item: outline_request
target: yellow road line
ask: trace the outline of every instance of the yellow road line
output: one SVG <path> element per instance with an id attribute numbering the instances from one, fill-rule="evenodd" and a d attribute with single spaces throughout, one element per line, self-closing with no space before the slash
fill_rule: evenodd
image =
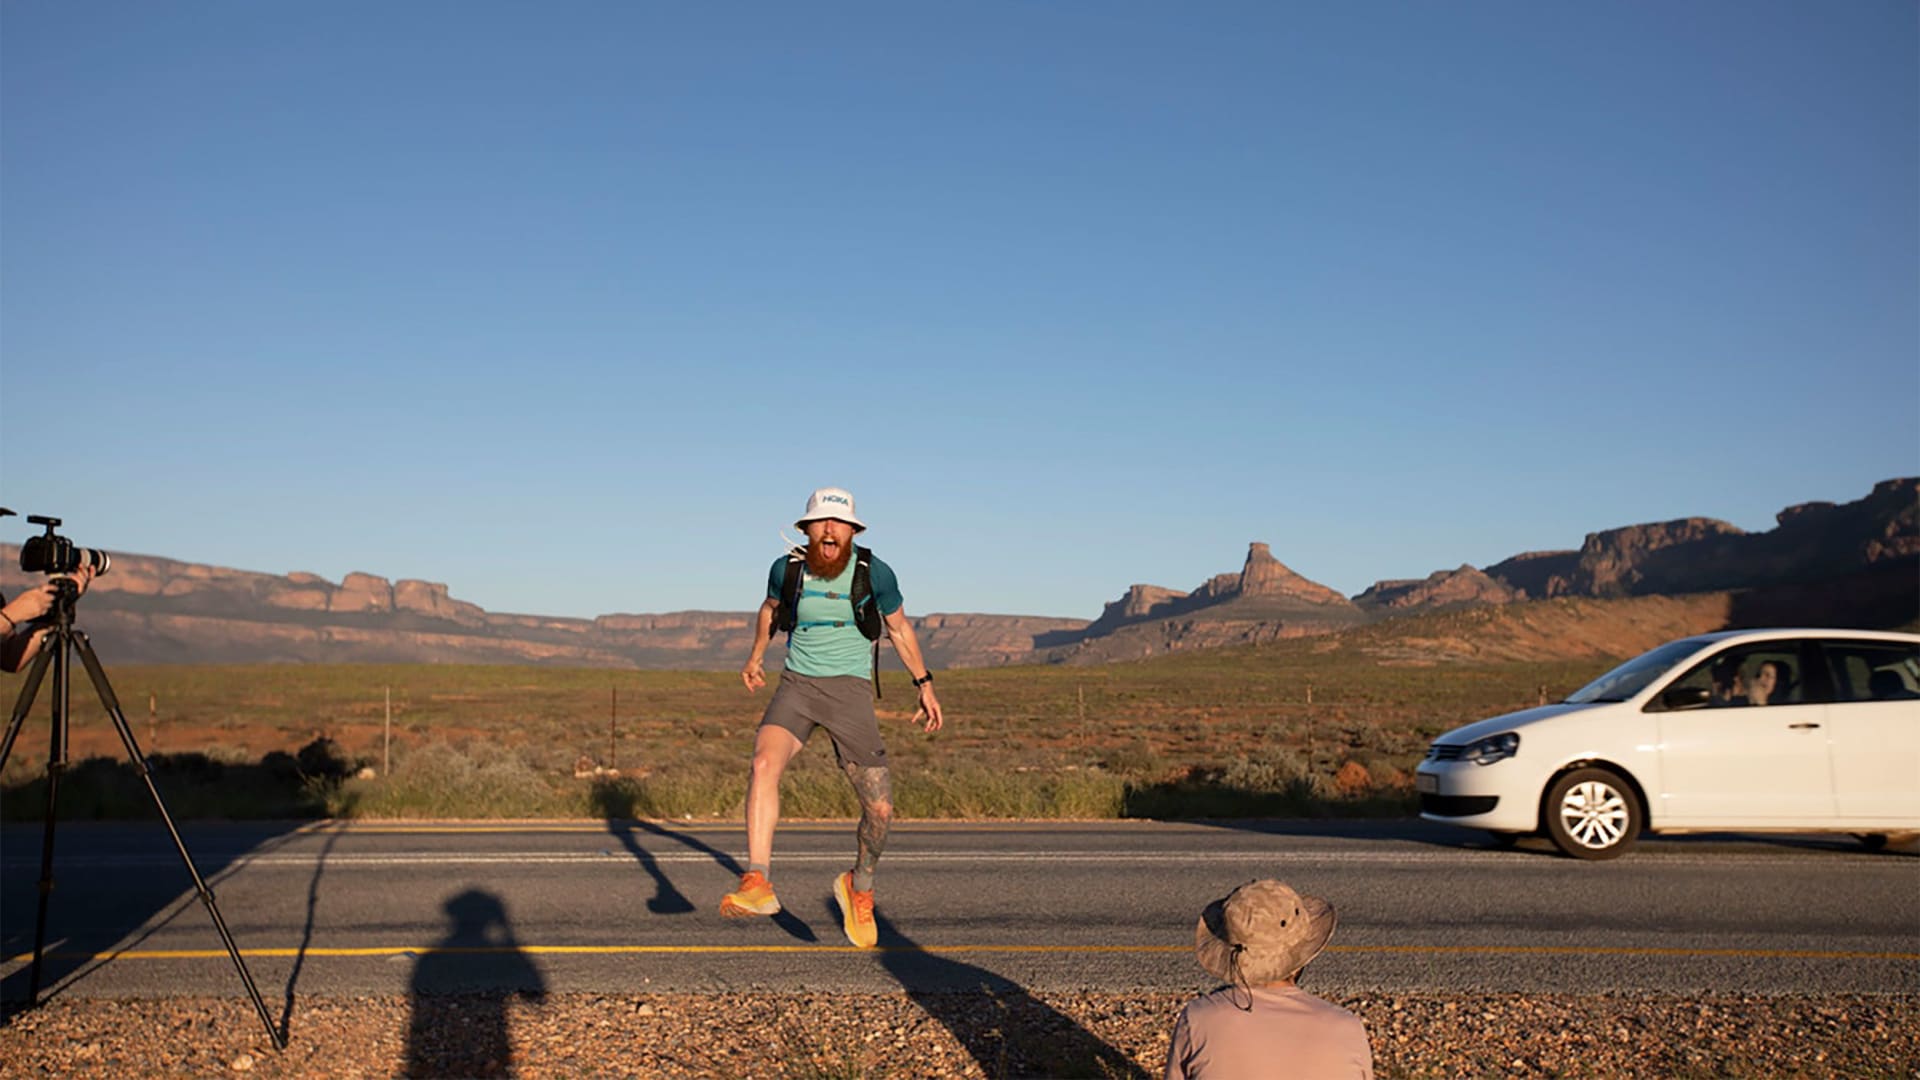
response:
<path id="1" fill-rule="evenodd" d="M 442 834 L 461 835 L 515 833 L 606 833 L 616 831 L 653 831 L 637 823 L 598 821 L 564 822 L 549 821 L 465 823 L 324 821 L 302 825 L 292 832 L 299 834 L 344 833 L 384 835 L 423 835 Z M 716 823 L 677 822 L 670 825 L 675 832 L 726 827 Z M 669 828 L 666 824 L 650 823 L 656 828 Z M 744 827 L 736 823 L 729 827 L 738 830 Z M 797 823 L 804 829 L 806 823 Z"/>
<path id="2" fill-rule="evenodd" d="M 902 954 L 1028 954 L 1035 955 L 1100 954 L 1140 955 L 1190 952 L 1190 946 L 1140 946 L 990 945 L 894 946 L 869 950 L 837 945 L 662 945 L 438 947 L 434 946 L 259 948 L 241 950 L 246 958 L 352 958 L 439 955 L 718 955 L 880 952 Z M 1920 961 L 1920 953 L 1850 951 L 1663 948 L 1659 947 L 1334 945 L 1327 952 L 1366 954 L 1635 956 L 1662 957 Z M 101 962 L 115 960 L 182 960 L 227 958 L 225 950 L 130 950 L 95 954 L 50 952 L 46 956 Z M 30 962 L 30 953 L 8 958 L 9 963 Z"/>
<path id="3" fill-rule="evenodd" d="M 427 821 L 332 819 L 302 824 L 290 832 L 297 834 L 336 832 L 387 834 L 593 833 L 640 831 L 698 832 L 703 831 L 743 831 L 742 820 L 607 819 L 439 822 Z M 932 819 L 894 822 L 894 831 L 968 831 L 988 828 L 997 832 L 1054 832 L 1088 825 L 1140 831 L 1164 830 L 1169 824 L 1141 819 L 1032 821 L 1002 820 L 982 821 Z M 807 831 L 843 831 L 854 827 L 854 817 L 834 819 L 781 819 L 780 828 Z"/>

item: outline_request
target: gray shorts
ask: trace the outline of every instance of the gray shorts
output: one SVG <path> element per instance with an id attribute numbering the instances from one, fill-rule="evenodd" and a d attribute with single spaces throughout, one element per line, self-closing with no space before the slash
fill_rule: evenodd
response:
<path id="1" fill-rule="evenodd" d="M 804 745 L 816 727 L 825 728 L 832 739 L 839 764 L 867 767 L 886 766 L 887 760 L 874 709 L 872 683 L 857 676 L 811 677 L 783 670 L 775 692 L 761 720 L 761 726 L 773 725 L 791 733 Z"/>

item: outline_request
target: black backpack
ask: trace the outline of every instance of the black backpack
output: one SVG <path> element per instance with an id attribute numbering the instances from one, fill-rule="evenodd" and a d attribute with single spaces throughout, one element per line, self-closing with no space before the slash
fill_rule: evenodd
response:
<path id="1" fill-rule="evenodd" d="M 850 597 L 856 628 L 873 643 L 872 682 L 876 699 L 881 697 L 878 669 L 879 642 L 884 632 L 884 620 L 872 595 L 870 563 L 873 557 L 871 550 L 856 544 Z M 779 607 L 776 613 L 775 629 L 788 634 L 788 644 L 798 623 L 797 610 L 803 587 L 805 572 L 805 554 L 797 549 L 789 554 Z"/>

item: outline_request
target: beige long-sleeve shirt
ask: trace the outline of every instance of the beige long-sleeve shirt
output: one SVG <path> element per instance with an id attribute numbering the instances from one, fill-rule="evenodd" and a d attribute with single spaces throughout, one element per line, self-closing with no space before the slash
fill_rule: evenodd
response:
<path id="1" fill-rule="evenodd" d="M 1251 1080 L 1255 1078 L 1298 1078 L 1312 1080 L 1372 1080 L 1371 1051 L 1363 1023 L 1356 1015 L 1293 986 L 1255 989 L 1222 988 L 1192 1000 L 1182 1011 L 1174 1032 L 1164 1075 L 1167 1080 Z"/>

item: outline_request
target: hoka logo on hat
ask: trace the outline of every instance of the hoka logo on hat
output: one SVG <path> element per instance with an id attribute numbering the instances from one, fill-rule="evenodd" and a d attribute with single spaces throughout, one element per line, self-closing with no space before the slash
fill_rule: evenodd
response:
<path id="1" fill-rule="evenodd" d="M 811 494 L 805 512 L 794 524 L 803 531 L 808 522 L 830 519 L 843 521 L 853 526 L 856 532 L 863 531 L 866 527 L 856 515 L 853 495 L 844 489 L 830 487 L 818 489 Z"/>

